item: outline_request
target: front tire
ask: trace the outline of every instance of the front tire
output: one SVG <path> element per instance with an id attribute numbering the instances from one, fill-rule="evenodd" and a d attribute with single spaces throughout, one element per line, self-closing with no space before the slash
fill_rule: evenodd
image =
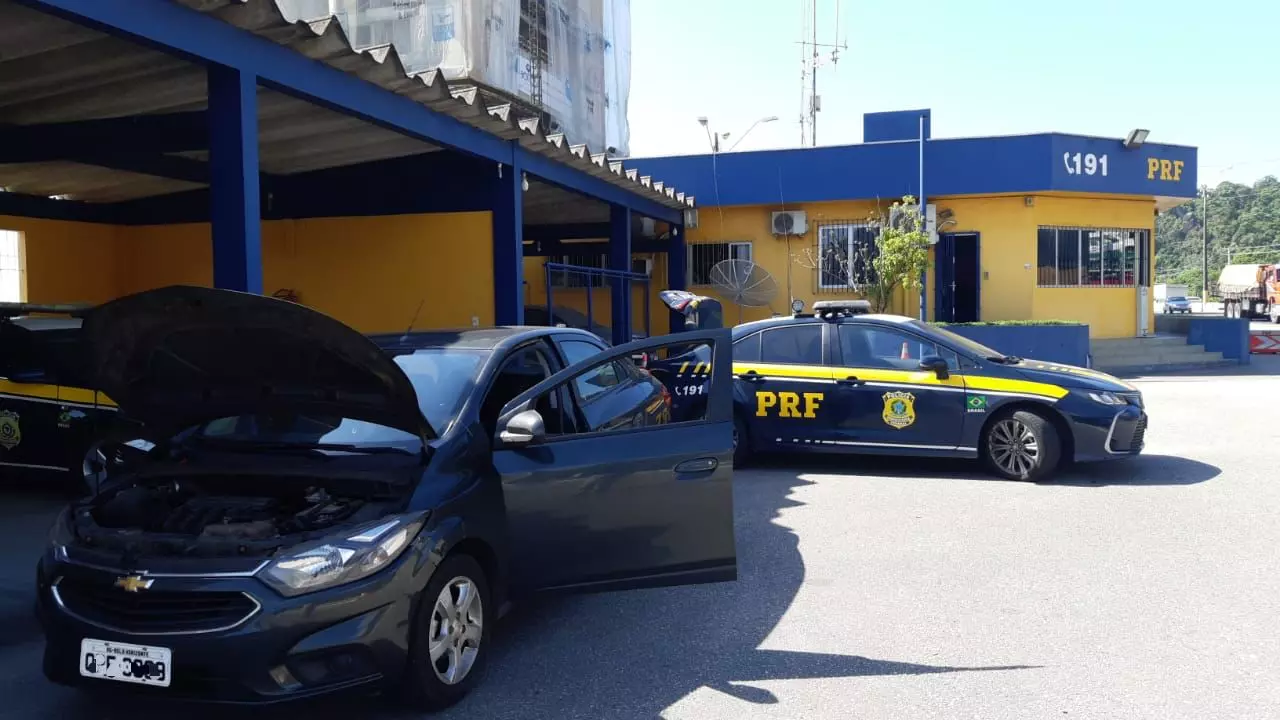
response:
<path id="1" fill-rule="evenodd" d="M 1038 413 L 1027 410 L 1018 410 L 996 418 L 986 430 L 983 440 L 983 457 L 990 469 L 1003 478 L 1021 481 L 1037 481 L 1045 479 L 1058 468 L 1061 458 L 1061 442 L 1057 430 L 1049 420 Z"/>
<path id="2" fill-rule="evenodd" d="M 480 675 L 487 655 L 491 624 L 496 617 L 496 609 L 492 605 L 488 582 L 481 565 L 469 555 L 456 555 L 447 558 L 436 570 L 419 598 L 415 620 L 411 629 L 409 661 L 401 687 L 401 699 L 414 710 L 432 712 L 451 706 L 467 694 Z"/>

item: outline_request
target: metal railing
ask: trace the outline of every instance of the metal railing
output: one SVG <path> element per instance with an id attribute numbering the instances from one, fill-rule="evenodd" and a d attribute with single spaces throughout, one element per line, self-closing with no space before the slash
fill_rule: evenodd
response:
<path id="1" fill-rule="evenodd" d="M 554 303 L 555 291 L 570 289 L 585 292 L 586 325 L 583 329 L 600 334 L 596 329 L 606 327 L 595 322 L 593 308 L 593 293 L 595 287 L 612 287 L 614 282 L 621 282 L 628 297 L 632 291 L 633 283 L 639 283 L 643 289 L 643 328 L 645 336 L 649 336 L 651 332 L 650 289 L 651 277 L 646 274 L 587 266 L 580 266 L 551 262 L 545 262 L 544 267 L 546 286 L 546 308 L 551 325 L 556 325 L 557 310 Z M 585 279 L 581 284 L 569 283 L 556 287 L 553 283 L 553 276 L 560 272 L 562 278 L 576 277 Z M 634 328 L 631 334 L 635 335 Z"/>

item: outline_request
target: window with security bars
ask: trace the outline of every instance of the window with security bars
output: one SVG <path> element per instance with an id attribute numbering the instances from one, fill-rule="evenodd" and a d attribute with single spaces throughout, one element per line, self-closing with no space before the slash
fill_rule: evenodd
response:
<path id="1" fill-rule="evenodd" d="M 816 269 L 817 291 L 857 291 L 865 284 L 874 281 L 875 271 L 872 262 L 878 251 L 876 241 L 879 231 L 877 226 L 869 223 L 845 222 L 822 223 L 817 226 Z"/>
<path id="2" fill-rule="evenodd" d="M 0 302 L 21 302 L 22 271 L 20 255 L 20 246 L 21 236 L 19 232 L 7 230 L 0 230 Z"/>
<path id="3" fill-rule="evenodd" d="M 753 258 L 751 241 L 739 242 L 701 243 L 688 245 L 688 260 L 689 286 L 707 286 L 712 284 L 712 268 L 718 263 L 729 259 L 751 261 Z"/>
<path id="4" fill-rule="evenodd" d="M 1132 287 L 1149 284 L 1148 249 L 1150 234 L 1148 229 L 1041 226 L 1037 232 L 1037 286 L 1042 287 Z"/>

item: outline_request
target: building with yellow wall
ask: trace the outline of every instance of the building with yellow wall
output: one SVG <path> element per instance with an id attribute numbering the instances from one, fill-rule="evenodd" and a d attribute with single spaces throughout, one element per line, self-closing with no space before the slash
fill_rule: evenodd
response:
<path id="1" fill-rule="evenodd" d="M 928 110 L 870 114 L 864 117 L 864 145 L 642 159 L 636 161 L 642 173 L 658 174 L 698 197 L 697 221 L 688 225 L 690 288 L 725 299 L 726 318 L 750 320 L 790 311 L 791 303 L 858 296 L 858 282 L 828 258 L 857 257 L 859 248 L 875 242 L 875 223 L 896 199 L 923 194 L 934 216 L 930 265 L 923 291 L 926 319 L 956 322 L 1012 320 L 1069 320 L 1088 324 L 1093 338 L 1129 337 L 1155 332 L 1150 289 L 1156 212 L 1196 194 L 1196 149 L 1188 147 L 1059 134 L 931 140 Z M 709 267 L 730 257 L 750 259 L 772 275 L 779 291 L 768 306 L 737 308 L 710 284 Z M 915 316 L 920 313 L 920 299 L 900 292 L 892 311 Z M 783 232 L 779 213 L 790 213 L 792 232 Z"/>

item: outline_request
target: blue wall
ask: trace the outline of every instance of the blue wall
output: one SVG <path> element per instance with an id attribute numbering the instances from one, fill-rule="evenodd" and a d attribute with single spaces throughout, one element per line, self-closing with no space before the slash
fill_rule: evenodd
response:
<path id="1" fill-rule="evenodd" d="M 1197 195 L 1196 148 L 1180 146 L 1151 144 L 1124 150 L 1121 140 L 1047 133 L 1019 136 L 929 140 L 925 150 L 925 182 L 929 196 L 1063 191 L 1193 198 Z M 919 193 L 919 141 L 912 139 L 858 145 L 717 154 L 633 159 L 641 175 L 650 175 L 696 196 L 698 205 L 763 205 L 857 199 L 894 198 Z M 867 119 L 874 137 L 900 135 L 906 131 L 898 117 L 883 121 Z M 912 126 L 911 137 L 917 137 L 918 127 Z"/>
<path id="2" fill-rule="evenodd" d="M 920 117 L 924 115 L 924 136 L 927 141 L 931 136 L 931 111 L 927 109 L 915 110 L 865 113 L 863 117 L 863 142 L 875 142 L 920 139 Z"/>
<path id="3" fill-rule="evenodd" d="M 1089 331 L 1087 325 L 1008 325 L 946 325 L 945 329 L 980 343 L 1005 354 L 1031 359 L 1083 367 L 1087 366 L 1089 350 Z"/>
<path id="4" fill-rule="evenodd" d="M 1224 359 L 1236 360 L 1240 364 L 1250 364 L 1250 320 L 1236 318 L 1193 318 L 1188 323 L 1187 341 L 1189 345 L 1203 345 L 1207 351 L 1222 353 Z"/>

